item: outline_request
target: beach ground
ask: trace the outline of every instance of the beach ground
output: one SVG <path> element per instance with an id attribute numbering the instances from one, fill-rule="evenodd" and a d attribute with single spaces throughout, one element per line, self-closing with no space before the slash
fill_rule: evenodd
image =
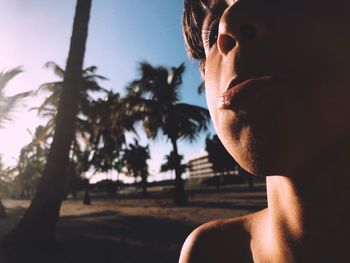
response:
<path id="1" fill-rule="evenodd" d="M 57 249 L 48 253 L 36 253 L 35 257 L 29 254 L 14 255 L 5 251 L 0 252 L 0 262 L 8 263 L 39 263 L 43 262 L 54 263 L 58 262 L 71 263 L 108 263 L 112 262 L 125 263 L 177 263 L 182 244 L 190 232 L 202 223 L 212 220 L 240 216 L 263 209 L 266 205 L 265 185 L 260 183 L 252 191 L 245 185 L 224 186 L 219 189 L 211 187 L 200 187 L 188 190 L 189 196 L 189 204 L 183 207 L 176 207 L 173 203 L 170 193 L 160 188 L 151 189 L 148 198 L 141 198 L 139 194 L 118 194 L 113 200 L 95 196 L 91 205 L 83 205 L 81 200 L 68 200 L 63 202 L 56 234 L 57 240 Z M 7 209 L 8 217 L 0 220 L 0 239 L 4 236 L 20 219 L 30 202 L 23 200 L 8 200 L 3 200 Z"/>

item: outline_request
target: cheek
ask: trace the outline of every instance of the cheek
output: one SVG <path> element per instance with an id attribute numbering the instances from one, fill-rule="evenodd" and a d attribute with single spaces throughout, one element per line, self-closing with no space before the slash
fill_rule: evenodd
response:
<path id="1" fill-rule="evenodd" d="M 220 95 L 218 91 L 212 87 L 213 83 L 210 81 L 206 81 L 206 97 L 207 103 L 212 120 L 215 130 L 221 141 L 227 150 L 233 157 L 237 161 L 241 164 L 241 156 L 243 156 L 242 152 L 240 145 L 243 145 L 240 141 L 240 130 L 237 126 L 237 115 L 234 111 L 222 110 L 218 109 L 217 105 L 219 100 L 217 99 Z M 237 153 L 240 152 L 241 154 Z"/>
<path id="2" fill-rule="evenodd" d="M 219 135 L 225 131 L 230 130 L 230 126 L 233 120 L 233 116 L 231 116 L 235 114 L 232 111 L 224 110 L 218 108 L 218 102 L 220 95 L 221 95 L 219 90 L 215 88 L 214 83 L 210 81 L 206 81 L 206 99 L 211 118 L 215 129 L 220 138 L 221 136 Z"/>
<path id="3" fill-rule="evenodd" d="M 214 124 L 217 123 L 217 117 L 218 113 L 217 104 L 217 99 L 218 95 L 214 87 L 214 83 L 207 78 L 209 77 L 205 78 L 205 92 L 207 105 L 210 113 L 210 115 Z"/>
<path id="4" fill-rule="evenodd" d="M 208 54 L 206 62 L 204 71 L 205 71 L 204 75 L 205 87 L 206 99 L 210 114 L 214 124 L 217 122 L 219 111 L 217 107 L 218 103 L 218 99 L 223 91 L 223 87 L 227 85 L 227 78 L 231 76 L 225 72 L 232 67 L 224 67 L 220 57 L 215 50 Z"/>

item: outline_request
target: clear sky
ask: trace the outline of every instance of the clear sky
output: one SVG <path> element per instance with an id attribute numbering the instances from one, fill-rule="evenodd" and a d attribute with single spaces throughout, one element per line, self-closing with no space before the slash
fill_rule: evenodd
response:
<path id="1" fill-rule="evenodd" d="M 98 66 L 98 73 L 106 77 L 110 80 L 100 84 L 104 87 L 123 93 L 124 88 L 129 82 L 138 77 L 137 72 L 137 62 L 145 60 L 153 65 L 178 66 L 183 62 L 187 63 L 183 81 L 182 97 L 184 102 L 200 105 L 206 107 L 204 95 L 199 96 L 196 92 L 196 88 L 201 82 L 196 64 L 188 59 L 183 44 L 181 28 L 182 0 L 93 0 L 86 53 L 84 67 L 94 65 Z M 13 80 L 8 87 L 9 94 L 26 90 L 33 90 L 43 83 L 57 79 L 48 69 L 42 68 L 46 61 L 54 61 L 64 68 L 68 50 L 76 1 L 72 0 L 0 0 L 0 15 L 1 19 L 0 28 L 0 71 L 12 68 L 21 65 L 25 71 Z M 33 131 L 40 122 L 35 113 L 28 110 L 31 106 L 37 106 L 43 98 L 38 97 L 27 102 L 27 109 L 16 114 L 15 123 L 10 124 L 5 130 L 0 131 L 0 152 L 10 164 L 18 156 L 20 147 L 29 142 L 31 137 L 27 129 Z M 150 142 L 152 159 L 149 163 L 151 174 L 156 174 L 165 154 L 171 151 L 170 143 L 161 138 L 155 142 Z M 186 142 L 180 142 L 179 147 L 180 153 L 188 157 L 201 151 L 204 147 L 204 140 L 207 133 L 203 134 L 193 145 Z"/>

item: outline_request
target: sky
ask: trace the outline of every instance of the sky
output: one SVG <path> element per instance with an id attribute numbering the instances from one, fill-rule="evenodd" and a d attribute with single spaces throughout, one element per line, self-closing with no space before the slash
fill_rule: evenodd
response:
<path id="1" fill-rule="evenodd" d="M 188 59 L 183 43 L 181 27 L 182 5 L 182 0 L 93 0 L 84 66 L 98 66 L 97 73 L 110 79 L 100 84 L 105 88 L 114 90 L 123 94 L 125 86 L 133 80 L 139 77 L 137 69 L 138 62 L 146 61 L 155 66 L 163 65 L 169 67 L 178 66 L 185 61 L 186 70 L 183 76 L 182 95 L 182 101 L 188 103 L 206 107 L 204 95 L 198 95 L 196 90 L 201 81 L 196 62 Z M 7 90 L 9 95 L 19 92 L 37 89 L 40 84 L 58 80 L 55 75 L 43 66 L 47 61 L 53 61 L 65 68 L 68 52 L 76 1 L 72 0 L 0 0 L 0 15 L 1 19 L 0 28 L 0 72 L 22 65 L 24 71 L 9 83 Z M 45 123 L 29 108 L 38 106 L 43 99 L 43 95 L 25 101 L 26 107 L 15 113 L 13 122 L 8 124 L 5 129 L 0 130 L 0 152 L 5 160 L 9 165 L 14 164 L 18 157 L 20 148 L 31 140 L 31 134 L 40 123 Z M 164 159 L 164 155 L 171 151 L 171 143 L 164 138 L 158 138 L 155 142 L 147 141 L 140 130 L 141 144 L 149 143 L 151 148 L 151 160 L 149 161 L 151 180 L 163 179 L 158 175 L 159 168 Z M 185 141 L 179 142 L 179 152 L 184 155 L 186 159 L 203 151 L 205 138 L 208 132 L 204 132 L 192 145 Z"/>

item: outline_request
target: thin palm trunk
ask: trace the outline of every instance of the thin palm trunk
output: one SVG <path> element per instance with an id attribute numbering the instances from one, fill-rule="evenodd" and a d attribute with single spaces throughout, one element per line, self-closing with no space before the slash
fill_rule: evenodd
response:
<path id="1" fill-rule="evenodd" d="M 85 180 L 84 185 L 84 191 L 83 204 L 86 205 L 91 205 L 90 189 L 90 187 L 89 180 Z"/>
<path id="2" fill-rule="evenodd" d="M 175 204 L 180 205 L 185 205 L 187 202 L 187 195 L 184 188 L 184 183 L 182 177 L 181 170 L 181 166 L 180 168 L 181 163 L 177 162 L 179 163 L 176 163 L 175 174 L 175 185 L 174 200 Z M 171 142 L 173 146 L 174 155 L 177 156 L 178 156 L 178 152 L 177 141 L 176 139 L 171 139 Z"/>
<path id="3" fill-rule="evenodd" d="M 142 182 L 141 180 L 142 188 L 142 196 L 145 197 L 148 195 L 147 190 L 147 176 L 145 175 L 141 175 Z"/>
<path id="4" fill-rule="evenodd" d="M 249 173 L 248 172 L 244 172 L 244 174 L 247 180 L 249 188 L 249 190 L 253 190 L 254 188 L 253 176 Z"/>
<path id="5" fill-rule="evenodd" d="M 0 200 L 0 218 L 5 218 L 7 216 L 6 211 L 6 209 L 2 202 L 1 198 Z"/>
<path id="6" fill-rule="evenodd" d="M 87 36 L 89 17 L 91 6 L 91 0 L 77 0 L 76 11 L 74 19 L 73 30 L 65 75 L 61 97 L 57 112 L 56 125 L 55 133 L 51 147 L 40 184 L 32 202 L 22 219 L 8 235 L 4 239 L 5 244 L 17 246 L 21 244 L 27 246 L 36 244 L 43 246 L 51 243 L 54 241 L 56 225 L 58 221 L 59 213 L 64 194 L 67 170 L 69 162 L 69 152 L 74 136 L 76 116 L 78 111 L 78 104 L 81 85 L 81 76 Z"/>

